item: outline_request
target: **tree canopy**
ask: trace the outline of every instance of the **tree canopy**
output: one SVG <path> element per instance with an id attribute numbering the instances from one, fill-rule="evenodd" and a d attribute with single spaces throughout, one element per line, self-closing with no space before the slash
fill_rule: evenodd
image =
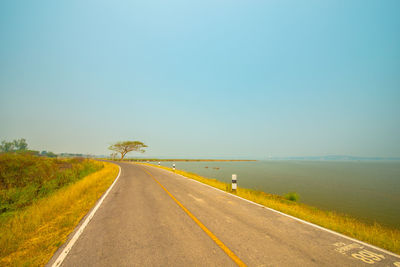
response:
<path id="1" fill-rule="evenodd" d="M 121 141 L 111 145 L 108 149 L 115 151 L 121 154 L 121 160 L 123 159 L 126 154 L 132 151 L 143 153 L 145 152 L 144 148 L 148 147 L 143 143 L 139 141 Z"/>
<path id="2" fill-rule="evenodd" d="M 1 142 L 0 147 L 0 152 L 8 152 L 19 151 L 23 151 L 27 150 L 28 146 L 28 145 L 25 139 L 23 138 L 15 140 L 11 141 L 13 142 L 8 142 L 4 140 Z"/>

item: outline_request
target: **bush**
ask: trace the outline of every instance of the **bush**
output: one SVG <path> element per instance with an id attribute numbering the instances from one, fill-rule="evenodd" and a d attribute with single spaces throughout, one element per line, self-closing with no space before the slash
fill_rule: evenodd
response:
<path id="1" fill-rule="evenodd" d="M 99 162 L 81 158 L 64 159 L 48 158 L 36 156 L 29 153 L 2 153 L 0 156 L 0 214 L 8 211 L 12 211 L 29 205 L 36 199 L 40 199 L 58 189 L 75 182 L 85 176 L 102 168 L 103 164 Z"/>
<path id="2" fill-rule="evenodd" d="M 296 202 L 299 200 L 300 196 L 295 192 L 290 192 L 284 195 L 284 197 L 285 199 Z"/>

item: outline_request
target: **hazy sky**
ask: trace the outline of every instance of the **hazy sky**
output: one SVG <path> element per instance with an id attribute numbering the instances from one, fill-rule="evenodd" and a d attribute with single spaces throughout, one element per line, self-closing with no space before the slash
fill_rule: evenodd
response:
<path id="1" fill-rule="evenodd" d="M 31 149 L 109 155 L 108 144 L 121 140 L 141 140 L 150 146 L 145 156 L 252 158 L 266 158 L 270 156 L 299 156 L 340 154 L 364 156 L 400 156 L 400 1 L 371 0 L 349 1 L 269 1 L 217 1 L 3 1 L 0 6 L 0 140 L 26 137 Z"/>

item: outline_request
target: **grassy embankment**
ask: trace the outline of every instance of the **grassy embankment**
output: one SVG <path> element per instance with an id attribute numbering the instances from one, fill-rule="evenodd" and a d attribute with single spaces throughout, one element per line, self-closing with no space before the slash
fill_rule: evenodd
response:
<path id="1" fill-rule="evenodd" d="M 235 194 L 241 197 L 282 212 L 307 221 L 335 231 L 343 234 L 388 250 L 400 254 L 400 230 L 383 226 L 376 223 L 370 224 L 362 222 L 350 216 L 331 211 L 326 211 L 300 203 L 290 201 L 281 196 L 270 194 L 260 191 L 242 188 L 239 188 Z M 196 180 L 227 192 L 231 192 L 231 184 L 226 183 L 213 179 L 203 177 L 196 174 L 187 172 L 180 170 L 175 170 L 175 173 L 182 175 L 188 178 Z M 164 169 L 170 171 L 174 171 L 167 167 L 148 164 L 149 165 Z"/>
<path id="2" fill-rule="evenodd" d="M 41 266 L 47 263 L 58 247 L 65 242 L 68 236 L 117 176 L 118 167 L 114 164 L 82 159 L 57 159 L 41 158 L 29 155 L 7 154 L 0 154 L 0 256 L 0 266 Z"/>

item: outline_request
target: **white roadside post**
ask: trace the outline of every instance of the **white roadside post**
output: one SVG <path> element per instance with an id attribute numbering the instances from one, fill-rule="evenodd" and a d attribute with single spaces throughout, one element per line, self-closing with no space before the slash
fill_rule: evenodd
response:
<path id="1" fill-rule="evenodd" d="M 237 176 L 236 174 L 232 174 L 232 192 L 236 192 L 237 190 Z"/>
<path id="2" fill-rule="evenodd" d="M 175 171 L 175 167 L 176 167 L 175 163 L 172 164 L 173 171 Z"/>
<path id="3" fill-rule="evenodd" d="M 158 163 L 158 166 L 160 166 L 160 160 Z"/>

